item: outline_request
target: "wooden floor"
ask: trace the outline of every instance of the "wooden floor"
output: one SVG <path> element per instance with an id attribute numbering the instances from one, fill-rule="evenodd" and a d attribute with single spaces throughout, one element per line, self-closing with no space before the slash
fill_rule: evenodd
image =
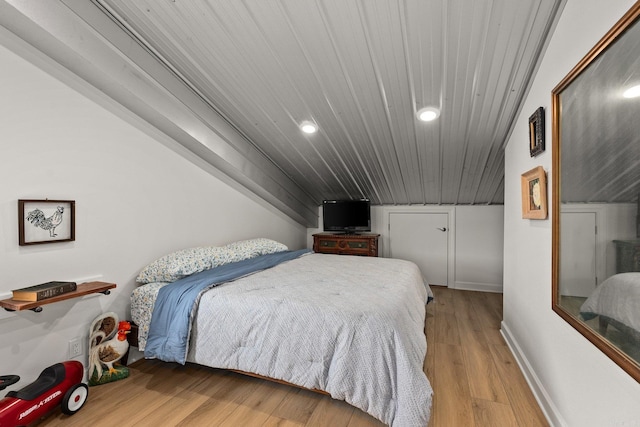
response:
<path id="1" fill-rule="evenodd" d="M 434 303 L 428 305 L 426 325 L 428 347 L 425 370 L 434 390 L 434 403 L 429 427 L 461 426 L 472 427 L 498 426 L 519 427 L 549 426 L 513 356 L 500 333 L 500 323 L 502 319 L 502 294 L 461 291 L 432 286 L 435 296 Z"/>
<path id="2" fill-rule="evenodd" d="M 234 426 L 329 426 L 333 427 L 384 426 L 379 421 L 343 402 L 312 392 L 235 373 L 192 365 L 183 366 L 155 361 L 144 360 L 132 365 L 130 377 L 124 380 L 90 388 L 88 401 L 80 411 L 71 417 L 63 415 L 58 411 L 41 421 L 39 426 Z M 426 325 L 429 347 L 424 369 L 434 388 L 434 403 L 429 427 L 548 426 L 514 359 L 499 332 L 502 310 L 502 295 L 434 287 L 435 301 L 428 305 Z"/>

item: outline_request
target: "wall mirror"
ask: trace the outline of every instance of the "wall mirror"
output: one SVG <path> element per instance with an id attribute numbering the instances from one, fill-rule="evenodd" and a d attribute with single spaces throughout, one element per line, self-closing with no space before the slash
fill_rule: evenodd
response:
<path id="1" fill-rule="evenodd" d="M 640 188 L 640 43 L 640 0 L 625 15 L 552 91 L 553 173 L 553 286 L 552 309 L 638 381 L 640 381 L 640 217 L 638 212 Z"/>

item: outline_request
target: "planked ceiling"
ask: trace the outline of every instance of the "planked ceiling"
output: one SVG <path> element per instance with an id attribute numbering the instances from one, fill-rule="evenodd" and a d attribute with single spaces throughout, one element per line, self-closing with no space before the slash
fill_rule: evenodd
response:
<path id="1" fill-rule="evenodd" d="M 504 145 L 526 90 L 558 6 L 557 1 L 533 0 L 444 1 L 440 0 L 212 0 L 208 1 L 100 0 L 103 6 L 170 66 L 229 122 L 318 203 L 331 198 L 369 198 L 375 204 L 494 204 L 503 202 L 504 175 Z M 442 109 L 437 122 L 417 122 L 415 112 L 426 105 Z M 317 123 L 321 131 L 308 137 L 297 128 L 304 119 Z"/>
<path id="2" fill-rule="evenodd" d="M 322 199 L 369 198 L 373 204 L 501 204 L 504 200 L 504 148 L 548 38 L 566 0 L 109 0 L 44 2 L 3 0 L 0 23 L 48 54 L 77 74 L 300 222 L 312 226 Z M 20 25 L 14 9 L 41 27 L 64 47 L 44 42 Z M 428 105 L 442 110 L 438 120 L 426 123 L 416 120 L 416 110 Z M 297 126 L 306 119 L 318 124 L 320 132 L 306 136 Z M 224 143 L 214 143 L 206 132 L 216 133 Z M 71 54 L 84 59 L 80 62 L 65 59 Z M 170 73 L 179 85 L 164 75 Z"/>

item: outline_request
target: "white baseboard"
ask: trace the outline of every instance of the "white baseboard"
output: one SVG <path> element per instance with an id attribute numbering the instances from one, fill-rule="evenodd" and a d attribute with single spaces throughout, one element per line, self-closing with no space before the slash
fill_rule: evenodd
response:
<path id="1" fill-rule="evenodd" d="M 566 427 L 566 424 L 537 376 L 517 342 L 511 333 L 508 327 L 503 321 L 501 324 L 501 333 L 515 358 L 529 385 L 545 416 L 551 427 Z"/>
<path id="2" fill-rule="evenodd" d="M 130 346 L 129 349 L 129 353 L 128 357 L 127 364 L 130 365 L 135 362 L 144 358 L 144 353 L 139 351 L 137 347 Z"/>
<path id="3" fill-rule="evenodd" d="M 483 292 L 502 293 L 503 291 L 503 286 L 500 284 L 496 284 L 476 282 L 468 282 L 454 281 L 455 288 L 453 289 L 466 290 L 479 291 Z"/>

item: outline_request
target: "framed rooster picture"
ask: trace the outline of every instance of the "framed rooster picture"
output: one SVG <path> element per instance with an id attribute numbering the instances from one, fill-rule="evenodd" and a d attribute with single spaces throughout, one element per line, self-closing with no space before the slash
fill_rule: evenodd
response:
<path id="1" fill-rule="evenodd" d="M 49 243 L 66 242 L 75 240 L 75 201 L 71 200 L 26 200 L 20 199 L 18 203 L 19 235 L 19 246 Z"/>

